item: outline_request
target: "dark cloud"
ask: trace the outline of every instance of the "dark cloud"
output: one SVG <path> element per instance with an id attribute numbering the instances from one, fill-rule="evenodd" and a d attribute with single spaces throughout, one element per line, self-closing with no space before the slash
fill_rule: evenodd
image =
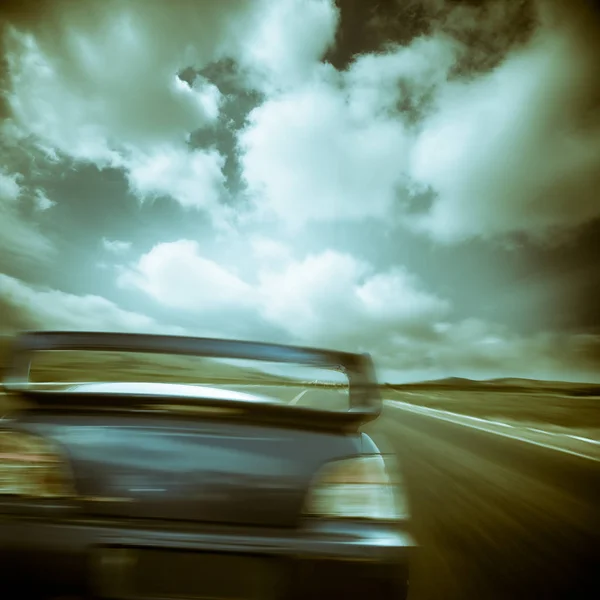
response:
<path id="1" fill-rule="evenodd" d="M 455 67 L 456 74 L 472 73 L 485 71 L 497 65 L 510 49 L 522 44 L 529 38 L 537 23 L 537 11 L 533 0 L 412 0 L 385 0 L 371 3 L 360 0 L 336 0 L 341 12 L 341 25 L 338 31 L 335 48 L 326 56 L 337 68 L 345 68 L 356 55 L 383 50 L 391 44 L 407 45 L 416 37 L 430 35 L 435 32 L 443 32 L 463 43 L 468 50 L 460 59 Z"/>
<path id="2" fill-rule="evenodd" d="M 577 236 L 573 236 L 559 247 L 537 246 L 528 245 L 518 253 L 522 258 L 520 269 L 523 275 L 522 285 L 538 285 L 542 290 L 540 296 L 542 304 L 539 309 L 547 314 L 547 325 L 560 330 L 577 332 L 600 331 L 600 269 L 598 265 L 598 239 L 600 239 L 600 220 L 596 220 L 580 230 Z"/>
<path id="3" fill-rule="evenodd" d="M 393 0 L 384 0 L 377 2 L 366 2 L 362 0 L 335 0 L 341 14 L 340 25 L 337 32 L 335 45 L 324 58 L 329 61 L 338 69 L 344 69 L 357 55 L 379 51 L 389 43 L 407 44 L 416 36 L 430 32 L 431 28 L 430 12 L 423 2 L 411 0 L 404 2 Z"/>

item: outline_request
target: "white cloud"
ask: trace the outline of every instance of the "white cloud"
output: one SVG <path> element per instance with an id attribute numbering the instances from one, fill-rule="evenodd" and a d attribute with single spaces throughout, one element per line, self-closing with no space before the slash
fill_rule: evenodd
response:
<path id="1" fill-rule="evenodd" d="M 263 302 L 261 309 L 267 320 L 277 324 L 295 339 L 302 342 L 319 343 L 325 339 L 331 343 L 342 333 L 347 336 L 352 336 L 354 327 L 363 325 L 348 317 L 360 310 L 360 303 L 354 292 L 359 282 L 368 272 L 368 265 L 349 256 L 332 251 L 326 251 L 321 254 L 309 256 L 302 261 L 293 261 L 275 270 L 268 270 L 259 274 L 259 293 Z M 344 324 L 340 332 L 340 323 Z"/>
<path id="2" fill-rule="evenodd" d="M 218 309 L 225 310 L 230 307 L 243 308 L 253 301 L 251 288 L 238 277 L 213 261 L 201 256 L 200 248 L 197 242 L 189 240 L 180 240 L 176 242 L 159 244 L 143 255 L 135 265 L 121 271 L 118 280 L 119 285 L 126 288 L 139 288 L 159 303 L 170 308 L 182 309 L 195 312 Z"/>
<path id="3" fill-rule="evenodd" d="M 219 205 L 220 196 L 223 192 L 225 179 L 222 170 L 226 158 L 215 150 L 201 151 L 191 151 L 183 147 L 167 147 L 153 148 L 152 153 L 137 153 L 128 166 L 128 178 L 131 190 L 142 200 L 160 196 L 172 197 L 184 208 L 209 208 L 216 212 Z"/>
<path id="4" fill-rule="evenodd" d="M 120 285 L 141 291 L 165 307 L 179 310 L 194 322 L 210 329 L 213 336 L 237 336 L 241 319 L 252 336 L 264 339 L 265 325 L 275 326 L 282 334 L 278 341 L 372 353 L 380 372 L 403 380 L 449 376 L 484 377 L 510 376 L 580 380 L 597 380 L 597 358 L 600 340 L 597 336 L 544 333 L 522 336 L 501 325 L 476 319 L 452 320 L 451 303 L 423 288 L 415 276 L 398 267 L 377 273 L 370 264 L 351 255 L 329 250 L 297 260 L 288 255 L 284 260 L 271 261 L 269 253 L 252 283 L 204 256 L 195 241 L 181 241 L 158 245 L 120 275 Z M 277 244 L 265 243 L 263 247 L 284 249 Z"/>
<path id="5" fill-rule="evenodd" d="M 359 55 L 343 75 L 351 111 L 356 117 L 368 119 L 382 114 L 409 121 L 414 116 L 411 111 L 426 103 L 428 96 L 446 84 L 449 71 L 464 52 L 464 48 L 453 39 L 441 34 L 436 34 L 429 37 L 417 37 L 407 46 L 389 46 L 386 52 Z M 404 112 L 398 115 L 397 110 L 400 105 Z"/>
<path id="6" fill-rule="evenodd" d="M 392 328 L 413 332 L 428 328 L 429 322 L 445 314 L 449 308 L 447 302 L 421 289 L 415 277 L 400 269 L 395 269 L 382 273 L 375 273 L 370 265 L 349 255 L 329 250 L 298 261 L 285 254 L 280 246 L 281 253 L 276 261 L 268 259 L 258 271 L 256 281 L 252 283 L 202 255 L 198 243 L 188 240 L 159 244 L 119 275 L 120 286 L 139 289 L 164 306 L 180 309 L 199 315 L 206 311 L 245 311 L 246 318 L 261 320 L 277 327 L 297 342 L 331 344 L 353 348 L 374 342 Z"/>
<path id="7" fill-rule="evenodd" d="M 116 3 L 113 10 L 92 10 L 93 16 L 86 17 L 78 10 L 65 11 L 61 16 L 65 25 L 53 28 L 50 23 L 34 35 L 11 30 L 8 37 L 7 54 L 11 87 L 8 99 L 17 120 L 32 133 L 69 156 L 102 164 L 121 164 L 125 149 L 184 142 L 190 131 L 213 121 L 218 114 L 218 91 L 209 83 L 198 78 L 193 87 L 177 79 L 178 71 L 196 61 L 201 67 L 215 56 L 215 45 L 226 28 L 219 10 L 192 11 L 172 10 L 147 10 L 145 2 Z M 196 27 L 205 18 L 205 26 L 198 30 L 213 34 L 208 42 L 200 35 L 187 38 L 197 43 L 187 53 L 176 32 L 191 35 L 193 28 L 190 18 Z"/>
<path id="8" fill-rule="evenodd" d="M 234 52 L 241 65 L 246 69 L 250 84 L 268 94 L 272 94 L 278 90 L 294 87 L 309 78 L 327 49 L 333 44 L 339 19 L 339 12 L 332 0 L 277 0 L 256 3 L 259 8 L 250 22 L 243 24 L 245 30 L 241 32 L 241 42 Z"/>
<path id="9" fill-rule="evenodd" d="M 365 284 L 356 283 L 366 272 L 364 266 L 332 252 L 320 258 L 321 267 L 315 275 L 308 274 L 317 259 L 313 257 L 295 265 L 295 269 L 304 272 L 306 291 L 300 290 L 309 301 L 319 297 L 319 288 L 332 270 L 341 275 L 342 282 L 337 291 L 349 294 L 349 298 L 337 297 L 337 309 L 344 313 L 336 321 L 334 301 L 320 309 L 314 304 L 308 312 L 304 303 L 298 303 L 286 310 L 284 300 L 295 297 L 298 288 L 275 295 L 269 307 L 272 316 L 286 326 L 291 342 L 309 341 L 354 350 L 365 350 L 373 353 L 382 381 L 398 381 L 453 376 L 484 378 L 504 376 L 581 381 L 598 381 L 597 364 L 600 336 L 543 333 L 522 337 L 501 326 L 472 319 L 456 322 L 443 321 L 445 308 L 434 297 L 407 287 L 405 282 L 395 289 L 414 299 L 419 294 L 427 307 L 419 307 L 408 300 L 408 308 L 402 309 L 391 319 L 384 317 L 379 320 L 373 306 L 357 301 L 357 290 L 364 289 Z M 94 295 L 77 295 L 50 288 L 31 285 L 21 280 L 0 273 L 0 330 L 8 333 L 21 329 L 52 329 L 160 333 L 182 335 L 195 334 L 188 329 L 160 322 L 144 314 L 125 310 L 105 298 Z M 401 322 L 407 323 L 410 313 L 417 319 L 429 319 L 439 326 L 403 332 Z M 363 318 L 361 323 L 354 322 L 356 332 L 362 328 L 360 338 L 354 340 L 347 326 L 339 327 L 343 319 L 354 311 L 354 319 Z M 202 334 L 229 337 L 226 325 L 210 329 L 198 327 Z M 185 308 L 201 315 L 202 308 L 189 303 Z M 314 327 L 320 321 L 324 329 L 313 338 Z M 299 321 L 307 325 L 307 330 L 302 330 Z M 264 291 L 273 292 L 268 286 Z"/>
<path id="10" fill-rule="evenodd" d="M 56 205 L 56 202 L 50 199 L 47 195 L 44 190 L 40 189 L 36 189 L 33 196 L 34 205 L 37 210 L 43 212 L 51 208 Z"/>
<path id="11" fill-rule="evenodd" d="M 187 208 L 215 208 L 218 203 L 224 158 L 213 150 L 189 150 L 185 143 L 191 131 L 214 124 L 219 115 L 221 93 L 213 84 L 198 76 L 191 85 L 178 78 L 178 72 L 187 67 L 201 68 L 223 55 L 223 51 L 232 40 L 232 27 L 252 8 L 245 2 L 210 3 L 199 6 L 187 3 L 149 6 L 146 1 L 131 0 L 87 3 L 85 10 L 75 5 L 57 5 L 54 13 L 30 33 L 7 29 L 6 57 L 8 66 L 6 98 L 22 136 L 31 135 L 40 148 L 80 161 L 123 169 L 134 191 L 143 199 L 157 194 L 170 196 Z"/>
<path id="12" fill-rule="evenodd" d="M 367 263 L 350 255 L 330 250 L 318 254 L 310 255 L 301 261 L 294 261 L 282 268 L 265 271 L 259 274 L 259 292 L 263 317 L 285 329 L 295 339 L 307 343 L 341 346 L 348 349 L 384 348 L 390 342 L 386 339 L 393 331 L 404 331 L 411 334 L 428 329 L 430 324 L 447 313 L 449 306 L 447 302 L 424 290 L 416 278 L 402 269 L 395 268 L 378 273 Z"/>
<path id="13" fill-rule="evenodd" d="M 16 174 L 9 175 L 0 171 L 0 201 L 4 204 L 12 204 L 16 203 L 21 191 L 18 181 L 18 175 Z"/>
<path id="14" fill-rule="evenodd" d="M 250 126 L 239 137 L 243 175 L 261 211 L 273 214 L 290 226 L 300 226 L 311 220 L 330 220 L 357 219 L 366 216 L 382 217 L 388 213 L 395 197 L 396 187 L 400 184 L 408 146 L 406 133 L 401 123 L 383 118 L 362 121 L 353 119 L 342 94 L 327 82 L 316 82 L 302 89 L 266 102 L 250 114 Z"/>
<path id="15" fill-rule="evenodd" d="M 9 28 L 7 36 L 8 91 L 6 96 L 16 124 L 25 135 L 32 135 L 38 145 L 55 156 L 61 155 L 102 167 L 109 166 L 124 170 L 132 192 L 142 200 L 161 195 L 172 198 L 185 208 L 204 209 L 221 225 L 231 213 L 219 206 L 224 184 L 224 158 L 216 149 L 189 149 L 185 142 L 192 131 L 214 125 L 220 114 L 221 92 L 212 82 L 197 76 L 190 85 L 177 76 L 186 67 L 200 69 L 217 59 L 233 55 L 252 82 L 264 89 L 274 89 L 305 79 L 334 39 L 339 14 L 331 0 L 262 0 L 255 2 L 206 3 L 201 6 L 179 1 L 150 7 L 142 0 L 91 2 L 85 10 L 76 6 L 58 5 L 51 17 L 28 33 Z"/>
<path id="16" fill-rule="evenodd" d="M 577 122 L 591 97 L 598 53 L 590 53 L 570 32 L 547 25 L 528 46 L 513 52 L 491 73 L 449 80 L 449 74 L 469 49 L 441 32 L 378 53 L 359 56 L 343 73 L 319 62 L 335 38 L 339 15 L 332 0 L 261 0 L 250 2 L 207 3 L 201 12 L 196 3 L 149 3 L 144 0 L 109 0 L 60 6 L 55 15 L 32 27 L 30 32 L 7 30 L 7 97 L 14 119 L 9 130 L 15 146 L 32 138 L 53 162 L 63 157 L 122 169 L 133 194 L 143 201 L 168 196 L 185 208 L 207 210 L 218 224 L 232 214 L 222 206 L 225 158 L 215 148 L 191 149 L 186 142 L 193 129 L 217 127 L 223 98 L 218 87 L 200 76 L 190 85 L 176 75 L 185 66 L 200 68 L 219 58 L 231 56 L 241 63 L 245 83 L 266 94 L 264 103 L 253 111 L 238 139 L 241 167 L 258 215 L 295 228 L 311 222 L 379 219 L 383 224 L 397 216 L 436 241 L 457 242 L 472 236 L 499 236 L 519 230 L 541 237 L 585 222 L 600 214 L 595 191 L 600 183 L 600 125 L 592 111 L 587 122 Z M 455 375 L 466 369 L 515 372 L 548 372 L 564 363 L 554 349 L 573 340 L 546 336 L 521 337 L 496 325 L 473 320 L 454 322 L 448 301 L 423 288 L 417 278 L 400 267 L 379 271 L 357 257 L 325 248 L 306 257 L 276 239 L 294 240 L 289 231 L 272 231 L 273 238 L 249 236 L 248 255 L 257 261 L 256 273 L 240 273 L 212 259 L 197 242 L 188 240 L 159 244 L 131 265 L 119 270 L 122 289 L 139 290 L 178 316 L 224 331 L 244 320 L 273 326 L 291 341 L 373 351 L 385 364 L 411 369 L 430 364 Z M 59 327 L 162 329 L 156 321 L 121 309 L 106 299 L 37 288 L 5 276 L 0 281 L 6 306 L 31 322 Z M 32 204 L 38 219 L 53 203 L 22 168 L 0 171 L 0 256 L 46 257 L 52 246 L 23 211 Z M 448 13 L 445 4 L 432 0 L 439 12 L 442 29 L 463 38 L 482 23 L 472 7 Z M 415 216 L 401 213 L 413 189 L 429 188 L 436 194 L 431 208 Z M 494 3 L 483 28 L 491 37 L 504 14 L 500 1 Z M 116 253 L 128 251 L 129 242 L 103 240 L 105 250 Z M 506 45 L 508 37 L 490 41 L 496 54 Z M 245 245 L 239 230 L 236 244 Z"/>
<path id="17" fill-rule="evenodd" d="M 468 48 L 468 23 L 485 32 L 499 32 L 490 49 L 493 65 L 509 44 L 509 27 L 520 12 L 495 1 L 487 10 L 437 8 L 439 33 L 415 39 L 407 46 L 387 48 L 384 52 L 359 56 L 343 73 L 319 63 L 315 55 L 312 68 L 303 70 L 304 75 L 269 89 L 266 101 L 250 114 L 247 128 L 238 135 L 243 176 L 258 209 L 258 218 L 273 217 L 294 228 L 312 221 L 359 220 L 369 216 L 387 221 L 404 209 L 403 222 L 440 242 L 458 242 L 473 236 L 492 237 L 523 231 L 535 239 L 562 239 L 556 232 L 566 232 L 600 215 L 600 205 L 593 194 L 600 184 L 600 116 L 592 101 L 598 84 L 596 72 L 597 41 L 581 40 L 564 18 L 555 26 L 546 21 L 527 45 L 515 47 L 493 71 L 449 78 L 450 71 L 464 60 L 484 66 L 483 45 Z M 429 190 L 434 199 L 429 209 L 418 208 L 419 191 Z M 409 202 L 417 194 L 414 208 Z"/>
<path id="18" fill-rule="evenodd" d="M 131 249 L 132 244 L 130 241 L 110 240 L 104 237 L 102 239 L 102 244 L 103 248 L 109 252 L 116 254 L 124 253 Z"/>
<path id="19" fill-rule="evenodd" d="M 7 29 L 6 55 L 8 68 L 6 97 L 17 127 L 54 158 L 61 156 L 123 169 L 133 193 L 143 200 L 159 196 L 171 197 L 184 207 L 205 210 L 221 225 L 234 213 L 222 207 L 225 157 L 213 148 L 191 150 L 185 143 L 191 131 L 217 124 L 222 93 L 207 79 L 198 76 L 190 85 L 176 75 L 185 67 L 201 68 L 225 56 L 237 60 L 248 83 L 266 94 L 266 101 L 251 113 L 247 127 L 239 135 L 239 148 L 244 180 L 261 217 L 270 216 L 296 228 L 315 220 L 358 220 L 368 217 L 388 220 L 406 206 L 413 190 L 429 187 L 437 195 L 429 211 L 405 217 L 408 224 L 440 241 L 453 242 L 473 236 L 495 236 L 521 230 L 540 237 L 580 225 L 600 212 L 592 192 L 599 183 L 600 127 L 596 114 L 583 124 L 575 119 L 592 99 L 598 47 L 580 41 L 573 29 L 546 21 L 529 46 L 516 50 L 491 73 L 447 81 L 455 62 L 469 56 L 468 40 L 472 28 L 489 39 L 495 31 L 491 53 L 499 56 L 509 41 L 508 26 L 520 11 L 497 1 L 480 10 L 468 7 L 451 8 L 436 0 L 427 3 L 426 13 L 436 16 L 433 34 L 384 51 L 360 56 L 342 73 L 320 61 L 334 42 L 340 16 L 333 0 L 262 0 L 250 2 L 207 3 L 200 11 L 194 3 L 160 3 L 150 9 L 144 0 L 111 1 L 59 6 L 29 32 Z M 484 65 L 481 45 L 472 51 Z"/>
<path id="20" fill-rule="evenodd" d="M 0 301 L 3 329 L 41 328 L 72 329 L 102 331 L 122 331 L 164 333 L 182 333 L 183 329 L 160 324 L 146 315 L 124 310 L 105 298 L 94 295 L 76 295 L 49 288 L 30 285 L 20 280 L 0 273 Z"/>
<path id="21" fill-rule="evenodd" d="M 453 242 L 474 236 L 495 236 L 517 231 L 527 232 L 536 238 L 553 236 L 557 230 L 569 229 L 600 215 L 600 207 L 594 191 L 600 184 L 600 123 L 598 111 L 594 114 L 586 103 L 591 100 L 597 61 L 595 57 L 584 52 L 575 38 L 560 30 L 545 30 L 540 32 L 525 49 L 514 52 L 492 72 L 471 81 L 457 81 L 446 86 L 438 97 L 437 111 L 424 124 L 412 158 L 411 174 L 419 183 L 431 186 L 437 195 L 431 209 L 413 221 L 416 227 L 443 242 Z"/>
<path id="22" fill-rule="evenodd" d="M 262 216 L 275 215 L 289 226 L 298 227 L 309 221 L 324 220 L 332 221 L 359 220 L 366 217 L 387 218 L 393 210 L 400 194 L 407 184 L 407 169 L 413 138 L 410 122 L 415 117 L 411 110 L 399 116 L 397 106 L 402 102 L 420 107 L 431 92 L 444 81 L 455 52 L 454 44 L 445 37 L 418 39 L 408 47 L 394 48 L 387 53 L 361 57 L 343 74 L 328 66 L 315 67 L 311 78 L 294 88 L 273 96 L 250 113 L 248 126 L 238 136 L 243 176 Z"/>

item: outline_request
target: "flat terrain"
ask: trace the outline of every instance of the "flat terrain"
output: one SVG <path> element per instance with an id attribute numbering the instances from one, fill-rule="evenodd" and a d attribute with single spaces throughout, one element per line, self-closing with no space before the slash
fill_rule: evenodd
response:
<path id="1" fill-rule="evenodd" d="M 504 389 L 500 390 L 462 389 L 444 389 L 430 388 L 410 389 L 399 388 L 395 390 L 382 389 L 386 398 L 402 401 L 429 408 L 444 410 L 491 420 L 499 420 L 529 424 L 545 424 L 556 427 L 600 429 L 600 396 L 584 395 L 570 395 L 571 386 L 567 384 L 562 390 L 549 390 L 542 388 L 533 388 L 527 391 Z"/>

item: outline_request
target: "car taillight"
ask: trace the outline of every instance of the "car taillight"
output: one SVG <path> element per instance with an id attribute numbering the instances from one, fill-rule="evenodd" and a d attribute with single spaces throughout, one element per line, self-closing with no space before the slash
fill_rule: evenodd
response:
<path id="1" fill-rule="evenodd" d="M 48 498 L 61 498 L 73 496 L 74 492 L 68 464 L 57 448 L 50 442 L 40 437 L 25 433 L 13 431 L 0 431 L 0 499 L 5 497 Z"/>
<path id="2" fill-rule="evenodd" d="M 407 517 L 407 508 L 403 500 L 395 491 L 395 487 L 390 477 L 382 455 L 371 455 L 336 461 L 327 464 L 317 475 L 310 489 L 304 511 L 306 515 L 315 517 L 368 519 L 379 520 L 399 520 Z"/>

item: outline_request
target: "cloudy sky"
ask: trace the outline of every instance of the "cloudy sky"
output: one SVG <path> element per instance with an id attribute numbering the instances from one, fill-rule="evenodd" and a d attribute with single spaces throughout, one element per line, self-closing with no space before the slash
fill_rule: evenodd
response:
<path id="1" fill-rule="evenodd" d="M 165 332 L 266 340 L 373 352 L 383 379 L 407 380 L 454 375 L 480 378 L 506 376 L 600 381 L 600 250 L 600 14 L 587 0 L 338 0 L 110 0 L 30 2 L 1 3 L 2 47 L 0 150 L 0 333 L 35 328 Z"/>

